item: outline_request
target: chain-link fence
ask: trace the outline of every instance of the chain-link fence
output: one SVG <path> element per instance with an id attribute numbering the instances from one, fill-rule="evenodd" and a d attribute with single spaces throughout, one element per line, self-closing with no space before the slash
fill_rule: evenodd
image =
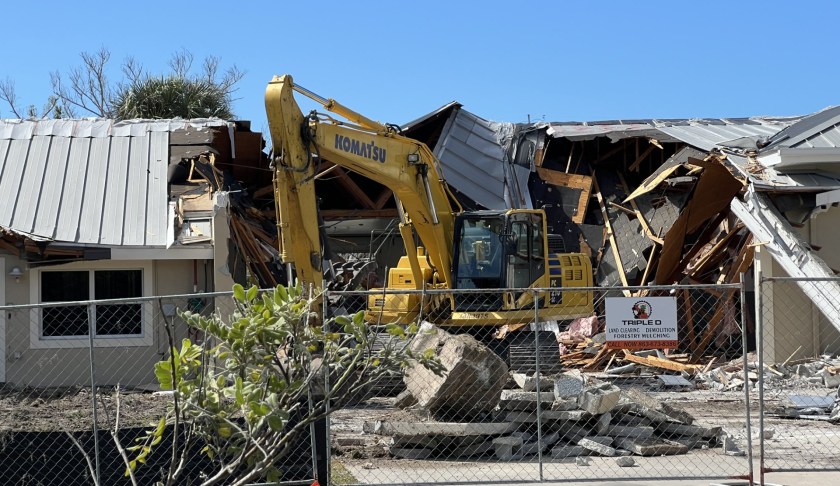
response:
<path id="1" fill-rule="evenodd" d="M 432 350 L 449 372 L 440 377 L 419 366 L 382 377 L 334 411 L 329 426 L 331 484 L 480 483 L 515 481 L 657 478 L 740 477 L 751 474 L 754 457 L 760 471 L 836 469 L 838 464 L 837 390 L 840 385 L 840 336 L 835 321 L 839 280 L 758 278 L 755 295 L 739 285 L 560 289 L 479 289 L 459 291 L 325 292 L 323 306 L 338 314 L 363 312 L 372 332 L 371 353 L 389 341 L 395 330 L 423 324 L 409 346 L 418 351 Z M 153 364 L 169 358 L 169 342 L 203 342 L 202 334 L 181 320 L 179 309 L 227 318 L 237 307 L 228 293 L 3 307 L 5 384 L 0 391 L 0 484 L 95 484 L 130 484 L 113 432 L 125 448 L 135 444 L 172 405 L 172 394 L 160 391 Z M 657 321 L 666 307 L 656 298 L 669 298 L 676 309 L 676 335 L 656 334 L 646 347 L 614 328 L 607 341 L 605 315 L 615 297 L 629 297 L 636 320 Z M 311 480 L 315 473 L 311 435 L 296 443 L 279 469 L 285 481 Z M 152 484 L 169 468 L 172 433 L 168 428 L 160 447 L 137 468 L 139 484 Z M 208 455 L 197 449 L 185 464 L 184 484 L 197 483 L 213 466 Z"/>
<path id="2" fill-rule="evenodd" d="M 457 291 L 329 292 L 326 302 L 347 312 L 366 310 L 367 321 L 380 325 L 425 323 L 411 345 L 418 353 L 433 349 L 448 371 L 443 377 L 417 367 L 376 384 L 363 397 L 331 416 L 332 466 L 337 484 L 453 483 L 640 478 L 739 477 L 749 474 L 750 437 L 747 410 L 754 377 L 746 372 L 744 354 L 752 345 L 743 338 L 743 293 L 739 284 L 706 286 L 551 289 L 481 289 Z M 608 342 L 604 317 L 611 298 L 630 297 L 616 302 L 634 311 L 628 326 L 642 321 L 641 337 L 624 328 L 613 329 Z M 673 335 L 661 326 L 669 323 L 677 326 Z"/>
<path id="3" fill-rule="evenodd" d="M 840 279 L 759 278 L 756 311 L 759 316 L 759 351 L 754 368 L 761 387 L 760 413 L 755 416 L 758 432 L 763 438 L 758 456 L 765 470 L 836 470 L 840 465 L 840 400 L 837 395 L 840 381 Z"/>
<path id="4" fill-rule="evenodd" d="M 154 364 L 169 359 L 170 342 L 179 348 L 186 337 L 194 343 L 203 343 L 202 333 L 183 322 L 179 310 L 207 316 L 218 314 L 227 323 L 235 307 L 231 292 L 130 299 L 24 305 L 0 307 L 4 314 L 6 333 L 0 342 L 5 350 L 5 382 L 0 393 L 0 484 L 23 485 L 132 484 L 126 474 L 126 462 L 136 460 L 144 451 L 133 447 L 145 443 L 146 434 L 154 429 L 173 402 L 173 393 L 160 390 Z M 152 453 L 139 460 L 135 471 L 137 484 L 154 484 L 169 472 L 174 426 L 166 425 Z M 277 466 L 282 481 L 302 481 L 310 485 L 314 476 L 312 447 L 308 433 L 304 435 Z M 184 454 L 180 484 L 197 484 L 218 466 L 200 446 Z M 181 427 L 179 438 L 182 445 L 185 426 Z"/>

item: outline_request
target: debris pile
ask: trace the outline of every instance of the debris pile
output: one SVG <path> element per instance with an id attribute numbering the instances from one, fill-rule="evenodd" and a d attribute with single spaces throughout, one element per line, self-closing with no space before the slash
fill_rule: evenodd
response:
<path id="1" fill-rule="evenodd" d="M 787 389 L 811 389 L 828 388 L 837 389 L 840 385 L 840 357 L 823 356 L 819 359 L 803 359 L 794 361 L 788 360 L 782 363 L 770 364 L 763 364 L 763 376 L 765 387 L 778 390 Z M 706 388 L 723 391 L 742 390 L 745 384 L 743 360 L 739 359 L 697 374 L 695 378 L 696 383 Z M 747 358 L 747 387 L 754 388 L 759 379 L 759 366 L 752 352 Z"/>
<path id="2" fill-rule="evenodd" d="M 552 388 L 545 391 L 547 380 L 540 384 L 540 392 L 506 389 L 501 392 L 498 406 L 488 422 L 443 422 L 431 421 L 401 422 L 366 422 L 362 430 L 366 433 L 390 437 L 389 453 L 397 457 L 412 459 L 444 458 L 451 459 L 486 456 L 505 461 L 522 459 L 542 452 L 558 459 L 594 455 L 614 457 L 634 455 L 643 456 L 683 454 L 694 448 L 716 447 L 722 430 L 717 427 L 708 428 L 696 425 L 692 416 L 657 400 L 636 389 L 621 389 L 612 383 L 588 381 L 580 372 L 573 371 L 558 376 L 551 381 Z M 540 441 L 537 426 L 538 420 L 542 422 Z"/>
<path id="3" fill-rule="evenodd" d="M 720 428 L 708 428 L 696 425 L 691 415 L 659 401 L 636 389 L 622 389 L 611 383 L 588 379 L 580 370 L 572 370 L 549 377 L 543 374 L 541 379 L 521 373 L 512 373 L 510 377 L 519 387 L 502 389 L 508 380 L 508 371 L 502 360 L 468 335 L 453 335 L 427 324 L 419 334 L 420 340 L 412 345 L 415 351 L 433 349 L 449 372 L 443 376 L 432 375 L 419 366 L 406 371 L 405 380 L 407 389 L 397 400 L 398 405 L 424 414 L 429 420 L 390 422 L 384 421 L 366 422 L 362 430 L 366 433 L 390 437 L 389 453 L 395 456 L 412 459 L 443 458 L 451 459 L 494 455 L 498 460 L 515 460 L 540 453 L 549 453 L 556 458 L 596 455 L 606 456 L 683 454 L 696 447 L 713 447 L 717 445 Z"/>

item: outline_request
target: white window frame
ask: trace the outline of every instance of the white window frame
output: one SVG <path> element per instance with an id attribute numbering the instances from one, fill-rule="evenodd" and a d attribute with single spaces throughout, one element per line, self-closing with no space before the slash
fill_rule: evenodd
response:
<path id="1" fill-rule="evenodd" d="M 106 260 L 98 261 L 75 262 L 59 266 L 33 269 L 30 272 L 30 304 L 41 304 L 41 273 L 48 271 L 86 271 L 109 270 L 140 270 L 142 275 L 142 297 L 152 296 L 154 287 L 153 261 L 115 261 Z M 94 347 L 129 347 L 152 346 L 154 342 L 154 327 L 153 323 L 154 315 L 152 301 L 141 302 L 141 334 L 135 335 L 116 335 L 94 336 Z M 90 339 L 88 335 L 74 336 L 42 336 L 41 312 L 42 308 L 38 307 L 30 309 L 30 349 L 85 348 L 90 346 Z M 95 322 L 90 322 L 91 329 L 94 329 Z"/>

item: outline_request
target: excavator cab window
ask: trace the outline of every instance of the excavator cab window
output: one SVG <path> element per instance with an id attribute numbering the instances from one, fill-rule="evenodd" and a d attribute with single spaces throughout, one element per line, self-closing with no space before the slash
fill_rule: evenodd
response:
<path id="1" fill-rule="evenodd" d="M 487 218 L 466 218 L 461 220 L 460 231 L 458 237 L 457 261 L 455 271 L 457 282 L 457 288 L 498 288 L 501 281 L 503 266 L 504 240 L 504 219 L 497 217 Z"/>
<path id="2" fill-rule="evenodd" d="M 545 250 L 543 230 L 543 222 L 541 216 L 535 213 L 514 213 L 511 217 L 511 240 L 510 251 L 507 256 L 506 275 L 506 287 L 513 288 L 526 288 L 532 285 L 537 278 L 544 272 L 545 264 Z"/>

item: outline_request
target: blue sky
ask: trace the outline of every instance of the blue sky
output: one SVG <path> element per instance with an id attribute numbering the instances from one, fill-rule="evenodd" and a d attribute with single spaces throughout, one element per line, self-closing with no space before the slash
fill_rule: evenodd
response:
<path id="1" fill-rule="evenodd" d="M 236 94 L 235 111 L 239 118 L 252 120 L 255 130 L 265 130 L 264 89 L 273 74 L 290 73 L 298 83 L 323 96 L 334 98 L 365 115 L 384 122 L 404 123 L 457 99 L 471 112 L 491 120 L 517 122 L 540 119 L 548 121 L 806 114 L 838 103 L 840 2 L 710 1 L 563 1 L 543 2 L 389 1 L 272 1 L 258 2 L 171 1 L 123 2 L 5 2 L 5 47 L 0 50 L 0 79 L 14 79 L 21 105 L 41 105 L 50 92 L 49 72 L 65 71 L 80 64 L 79 53 L 106 47 L 112 52 L 112 77 L 119 78 L 119 65 L 126 56 L 134 56 L 153 72 L 164 73 L 171 53 L 186 48 L 199 60 L 207 55 L 219 55 L 223 67 L 235 64 L 247 73 Z M 0 117 L 13 116 L 3 104 Z"/>

